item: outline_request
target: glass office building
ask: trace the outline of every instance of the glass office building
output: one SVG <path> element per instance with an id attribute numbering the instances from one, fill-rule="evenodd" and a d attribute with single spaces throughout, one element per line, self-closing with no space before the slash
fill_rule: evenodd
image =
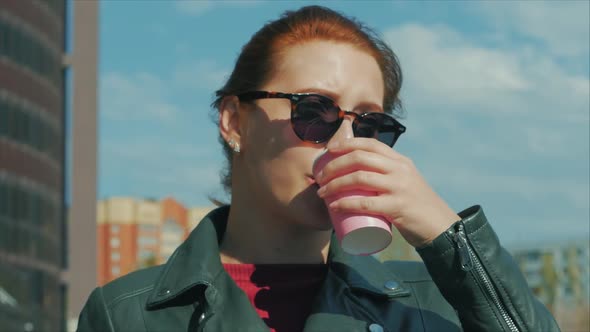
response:
<path id="1" fill-rule="evenodd" d="M 65 199 L 65 68 L 63 61 L 65 52 L 66 10 L 65 0 L 1 0 L 0 5 L 0 326 L 3 331 L 60 331 L 64 329 L 66 283 L 63 272 L 66 265 Z"/>

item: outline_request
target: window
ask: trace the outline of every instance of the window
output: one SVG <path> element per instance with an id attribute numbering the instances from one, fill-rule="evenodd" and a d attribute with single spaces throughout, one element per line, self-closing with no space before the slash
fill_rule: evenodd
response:
<path id="1" fill-rule="evenodd" d="M 3 22 L 0 19 L 0 57 L 6 55 L 7 43 L 7 38 L 8 32 L 7 25 Z"/>
<path id="2" fill-rule="evenodd" d="M 34 37 L 21 29 L 5 22 L 0 22 L 0 56 L 5 56 L 15 63 L 27 68 L 41 76 L 56 86 L 60 86 L 60 59 Z"/>
<path id="3" fill-rule="evenodd" d="M 141 260 L 145 260 L 150 258 L 154 256 L 154 254 L 151 250 L 141 249 L 139 252 L 138 258 Z"/>
<path id="4" fill-rule="evenodd" d="M 15 197 L 14 186 L 9 184 L 7 187 L 6 195 L 7 199 L 6 208 L 6 216 L 10 219 L 14 219 L 14 212 L 15 206 L 14 208 Z"/>
<path id="5" fill-rule="evenodd" d="M 114 234 L 118 234 L 120 229 L 120 226 L 118 225 L 111 225 L 110 228 L 111 233 Z"/>
<path id="6" fill-rule="evenodd" d="M 28 125 L 29 129 L 29 142 L 28 142 L 30 146 L 36 149 L 38 149 L 39 134 L 38 131 L 39 122 L 39 118 L 37 115 L 33 115 L 29 117 L 29 121 Z"/>
<path id="7" fill-rule="evenodd" d="M 15 126 L 14 119 L 14 111 L 12 106 L 9 102 L 5 102 L 4 108 L 5 107 L 4 113 L 5 111 L 6 125 L 6 131 L 5 133 L 6 137 L 12 138 L 13 137 L 14 127 Z"/>
<path id="8" fill-rule="evenodd" d="M 157 225 L 147 224 L 140 224 L 139 227 L 139 231 L 142 232 L 155 232 L 158 230 L 158 226 Z"/>
<path id="9" fill-rule="evenodd" d="M 64 10 L 64 0 L 43 0 L 43 2 L 45 2 L 51 10 L 55 12 L 55 14 L 61 16 Z"/>
<path id="10" fill-rule="evenodd" d="M 55 128 L 31 110 L 21 107 L 23 106 L 0 97 L 0 137 L 6 137 L 17 142 L 28 145 L 41 153 L 45 153 L 54 160 L 59 161 L 61 150 L 60 146 L 61 140 L 61 136 L 59 129 Z"/>
<path id="11" fill-rule="evenodd" d="M 150 250 L 142 249 L 141 249 L 138 254 L 137 260 L 138 262 L 138 267 L 141 268 L 153 266 L 157 265 L 157 261 L 156 254 Z"/>
<path id="12" fill-rule="evenodd" d="M 8 103 L 4 99 L 0 97 L 0 137 L 8 136 L 8 131 L 9 127 L 8 120 Z M 0 49 L 0 53 L 1 55 L 1 51 Z M 0 24 L 1 25 L 1 21 Z M 1 30 L 1 26 L 0 27 Z M 0 38 L 1 39 L 1 35 Z M 1 44 L 1 40 L 0 41 Z"/>
<path id="13" fill-rule="evenodd" d="M 138 240 L 138 244 L 141 246 L 153 246 L 157 245 L 158 242 L 156 238 L 152 236 L 140 236 Z"/>
<path id="14" fill-rule="evenodd" d="M 9 57 L 13 57 L 15 56 L 14 52 L 15 48 L 14 46 L 15 42 L 15 38 L 13 33 L 14 29 L 13 28 L 10 24 L 6 24 L 4 27 L 5 31 L 5 44 L 4 42 L 5 50 L 4 55 L 8 56 Z"/>
<path id="15" fill-rule="evenodd" d="M 112 252 L 111 255 L 111 261 L 119 261 L 120 259 L 120 253 L 118 252 Z"/>
<path id="16" fill-rule="evenodd" d="M 35 225 L 39 225 L 40 223 L 41 218 L 40 211 L 40 198 L 38 194 L 36 193 L 31 193 L 31 220 L 34 226 Z"/>
<path id="17" fill-rule="evenodd" d="M 120 273 L 120 267 L 116 265 L 113 265 L 111 268 L 111 274 L 114 276 L 118 276 Z"/>
<path id="18" fill-rule="evenodd" d="M 112 248 L 118 248 L 120 246 L 120 242 L 119 238 L 115 237 L 114 237 L 110 239 L 110 244 Z"/>
<path id="19" fill-rule="evenodd" d="M 0 219 L 0 250 L 3 251 L 8 249 L 7 246 L 8 245 L 10 236 L 11 230 L 9 230 L 9 225 L 7 221 L 1 218 Z M 1 181 L 0 183 L 0 187 L 2 185 Z"/>
<path id="20" fill-rule="evenodd" d="M 181 236 L 184 234 L 184 230 L 173 220 L 171 219 L 167 219 L 162 228 L 162 233 L 170 234 L 174 234 L 176 236 Z"/>
<path id="21" fill-rule="evenodd" d="M 532 251 L 527 253 L 527 259 L 530 260 L 538 260 L 540 257 L 540 253 L 536 251 Z"/>
<path id="22" fill-rule="evenodd" d="M 8 196 L 7 192 L 8 188 L 7 189 L 7 184 L 1 180 L 0 181 L 0 221 L 1 223 L 1 218 L 6 217 L 7 217 L 7 210 L 8 210 L 7 206 Z"/>
<path id="23" fill-rule="evenodd" d="M 184 231 L 174 220 L 170 219 L 163 224 L 161 235 L 163 247 L 174 248 L 181 244 L 183 239 Z"/>

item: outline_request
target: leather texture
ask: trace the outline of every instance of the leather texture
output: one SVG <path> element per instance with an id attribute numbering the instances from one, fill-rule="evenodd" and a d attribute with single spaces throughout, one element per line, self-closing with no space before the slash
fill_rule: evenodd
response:
<path id="1" fill-rule="evenodd" d="M 458 265 L 450 231 L 441 235 L 430 245 L 418 250 L 426 263 L 393 261 L 382 263 L 370 256 L 353 256 L 342 251 L 334 237 L 331 243 L 328 260 L 329 270 L 306 321 L 304 331 L 460 331 L 501 331 L 505 328 L 495 316 L 493 306 L 479 287 Z M 246 296 L 225 271 L 220 260 L 218 244 L 224 234 L 229 208 L 225 206 L 214 210 L 204 218 L 186 240 L 174 253 L 166 264 L 134 272 L 95 289 L 91 294 L 79 317 L 78 332 L 101 331 L 268 331 L 266 324 L 257 314 Z M 518 324 L 519 331 L 557 331 L 558 327 L 552 317 L 532 295 L 517 267 L 507 253 L 501 248 L 480 207 L 474 207 L 462 213 L 469 238 L 493 279 L 511 316 Z"/>
<path id="2" fill-rule="evenodd" d="M 485 217 L 483 210 L 480 206 L 474 206 L 460 213 L 461 221 L 464 225 L 466 236 L 473 251 L 481 263 L 499 298 L 500 302 L 504 305 L 519 331 L 559 331 L 554 319 L 543 304 L 536 300 L 517 265 L 508 252 L 501 246 L 498 238 Z M 430 274 L 444 296 L 457 310 L 464 328 L 470 331 L 504 331 L 508 329 L 497 308 L 478 282 L 474 269 L 465 272 L 461 269 L 453 238 L 454 232 L 452 227 L 428 245 L 418 250 Z"/>

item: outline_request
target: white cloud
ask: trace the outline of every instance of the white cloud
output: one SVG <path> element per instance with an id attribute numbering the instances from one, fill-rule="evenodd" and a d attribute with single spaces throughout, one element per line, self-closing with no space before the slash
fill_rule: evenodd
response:
<path id="1" fill-rule="evenodd" d="M 202 145 L 192 145 L 187 142 L 170 142 L 160 139 L 145 137 L 138 137 L 134 139 L 123 141 L 117 141 L 106 138 L 101 145 L 101 175 L 112 180 L 124 175 L 126 186 L 118 192 L 113 192 L 114 188 L 109 188 L 110 195 L 135 195 L 155 197 L 172 196 L 187 204 L 207 204 L 207 195 L 219 193 L 221 187 L 219 177 L 219 172 L 222 166 L 220 149 L 211 148 L 210 144 Z"/>
<path id="2" fill-rule="evenodd" d="M 417 121 L 410 130 L 416 130 L 414 138 L 426 142 L 434 140 L 433 133 L 440 135 L 446 133 L 459 136 L 476 144 L 487 145 L 485 141 L 491 134 L 498 137 L 493 144 L 503 141 L 510 145 L 502 147 L 504 155 L 520 155 L 524 153 L 553 153 L 561 156 L 565 152 L 579 151 L 571 147 L 587 145 L 590 99 L 589 77 L 567 74 L 555 59 L 545 53 L 533 52 L 525 45 L 516 49 L 494 49 L 475 44 L 448 26 L 428 26 L 409 24 L 387 30 L 384 35 L 401 60 L 405 80 L 402 94 L 410 120 L 413 116 Z M 471 128 L 475 117 L 486 124 L 478 132 Z M 467 127 L 464 117 L 472 117 L 471 123 Z M 506 135 L 513 137 L 512 143 L 506 139 Z M 526 151 L 518 150 L 517 147 L 524 147 Z M 570 143 L 570 149 L 562 149 Z M 528 146 L 522 146 L 523 142 L 528 142 Z M 495 133 L 489 128 L 497 128 Z"/>
<path id="3" fill-rule="evenodd" d="M 209 119 L 209 105 L 194 106 L 195 89 L 213 90 L 211 85 L 219 85 L 222 74 L 216 72 L 221 70 L 211 61 L 202 61 L 180 65 L 163 76 L 146 73 L 129 73 L 112 72 L 104 74 L 101 80 L 101 123 L 100 166 L 101 178 L 110 179 L 101 189 L 101 195 L 173 196 L 188 204 L 208 204 L 206 195 L 215 194 L 222 198 L 219 171 L 222 166 L 221 146 L 217 145 L 217 134 L 214 125 Z"/>
<path id="4" fill-rule="evenodd" d="M 175 120 L 179 114 L 178 108 L 173 104 L 166 101 L 165 90 L 166 92 L 165 83 L 160 78 L 148 73 L 141 73 L 127 76 L 120 73 L 112 72 L 103 75 L 100 80 L 101 92 L 101 112 L 107 119 L 119 121 L 129 121 L 152 120 L 169 122 Z"/>
<path id="5" fill-rule="evenodd" d="M 465 193 L 481 195 L 487 193 L 492 193 L 502 195 L 513 194 L 531 202 L 539 201 L 553 197 L 560 197 L 578 209 L 587 209 L 590 198 L 590 194 L 588 190 L 588 185 L 574 179 L 549 177 L 542 179 L 527 175 L 520 175 L 498 174 L 486 173 L 476 169 L 467 167 L 450 167 L 450 165 L 438 165 L 436 171 L 437 177 L 441 185 L 459 190 Z"/>
<path id="6" fill-rule="evenodd" d="M 586 52 L 590 40 L 578 37 L 587 35 L 588 24 L 571 23 L 568 27 L 558 27 L 559 39 L 550 32 L 537 30 L 536 34 L 523 28 L 522 33 L 542 40 L 547 46 L 541 49 L 531 39 L 520 43 L 500 42 L 500 47 L 485 37 L 468 35 L 446 25 L 407 24 L 384 31 L 385 38 L 399 56 L 404 74 L 402 96 L 408 115 L 406 121 L 408 132 L 398 148 L 414 159 L 431 183 L 456 204 L 481 203 L 488 207 L 500 236 L 512 240 L 523 234 L 541 234 L 555 226 L 554 215 L 570 221 L 567 232 L 589 233 L 587 223 L 590 195 L 588 184 L 590 105 L 590 80 L 584 72 L 568 70 L 567 66 L 584 67 L 589 58 L 575 57 Z M 557 52 L 560 39 L 568 39 L 573 33 L 580 46 Z M 503 206 L 494 204 L 515 198 L 519 203 Z M 505 29 L 520 29 L 520 23 L 513 22 Z M 521 204 L 535 210 L 518 211 Z M 501 37 L 513 42 L 514 38 L 505 34 Z"/>
<path id="7" fill-rule="evenodd" d="M 209 93 L 220 88 L 230 71 L 217 64 L 215 60 L 203 59 L 196 60 L 177 64 L 167 77 L 160 77 L 150 73 L 142 72 L 131 74 L 125 74 L 118 72 L 108 72 L 100 78 L 101 100 L 101 113 L 107 119 L 117 121 L 162 121 L 169 124 L 178 120 L 184 114 L 174 99 L 175 95 L 190 95 L 198 90 Z M 202 106 L 208 109 L 208 104 Z"/>
<path id="8" fill-rule="evenodd" d="M 574 76 L 566 74 L 556 61 L 546 55 L 533 52 L 525 46 L 519 49 L 502 50 L 489 48 L 475 44 L 448 26 L 426 26 L 415 24 L 408 24 L 385 31 L 385 37 L 400 58 L 405 75 L 404 97 L 421 106 L 447 107 L 452 111 L 486 112 L 501 115 L 520 113 L 538 113 L 539 109 L 550 111 L 551 107 L 539 107 L 539 104 L 550 102 L 549 106 L 560 105 L 564 115 L 576 120 L 589 118 L 586 107 L 589 93 L 587 77 Z"/>
<path id="9" fill-rule="evenodd" d="M 194 90 L 202 89 L 210 92 L 220 88 L 229 74 L 229 70 L 220 66 L 216 61 L 208 59 L 198 59 L 193 61 L 178 64 L 175 69 L 173 75 L 173 79 L 179 88 Z"/>
<path id="10" fill-rule="evenodd" d="M 506 2 L 484 2 L 478 2 L 478 13 L 492 19 L 495 24 L 495 28 L 506 33 L 511 33 L 515 32 L 535 39 L 543 43 L 547 51 L 558 56 L 587 56 L 589 52 L 590 28 L 590 2 L 586 1 L 528 1 Z"/>
<path id="11" fill-rule="evenodd" d="M 415 98 L 421 101 L 439 105 L 444 102 L 447 106 L 460 105 L 479 104 L 483 101 L 488 102 L 494 101 L 498 93 L 509 94 L 529 90 L 532 84 L 523 75 L 518 59 L 513 54 L 506 54 L 496 50 L 485 49 L 468 43 L 460 34 L 446 26 L 434 26 L 430 27 L 414 24 L 408 24 L 385 31 L 385 37 L 400 58 L 405 75 L 405 90 L 417 94 L 426 95 L 430 98 Z"/>

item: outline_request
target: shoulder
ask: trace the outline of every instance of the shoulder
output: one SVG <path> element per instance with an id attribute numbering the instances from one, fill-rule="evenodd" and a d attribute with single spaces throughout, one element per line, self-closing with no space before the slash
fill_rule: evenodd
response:
<path id="1" fill-rule="evenodd" d="M 159 266 L 151 267 L 136 271 L 116 279 L 102 286 L 102 294 L 107 308 L 109 308 L 128 298 L 135 297 L 149 292 L 154 289 L 157 280 L 164 266 L 160 265 Z"/>
<path id="2" fill-rule="evenodd" d="M 453 307 L 449 304 L 440 291 L 437 285 L 433 280 L 424 263 L 420 261 L 387 261 L 382 263 L 391 273 L 395 274 L 410 291 L 415 302 L 421 309 L 423 313 L 425 321 L 429 321 L 432 326 L 438 326 L 432 330 L 442 329 L 438 317 L 443 317 L 447 320 L 453 322 L 454 326 L 461 326 L 458 317 Z M 431 313 L 436 313 L 435 317 Z"/>
<path id="3" fill-rule="evenodd" d="M 136 271 L 112 281 L 100 287 L 95 288 L 89 297 L 81 313 L 79 318 L 77 331 L 82 332 L 109 331 L 126 330 L 143 331 L 144 327 L 141 320 L 143 310 L 145 305 L 145 301 L 153 289 L 157 279 L 162 269 L 162 266 L 156 266 Z"/>
<path id="4" fill-rule="evenodd" d="M 427 269 L 423 262 L 419 261 L 405 261 L 392 260 L 388 261 L 383 261 L 382 266 L 395 276 L 399 278 L 400 281 L 407 282 L 432 282 L 432 279 Z"/>

